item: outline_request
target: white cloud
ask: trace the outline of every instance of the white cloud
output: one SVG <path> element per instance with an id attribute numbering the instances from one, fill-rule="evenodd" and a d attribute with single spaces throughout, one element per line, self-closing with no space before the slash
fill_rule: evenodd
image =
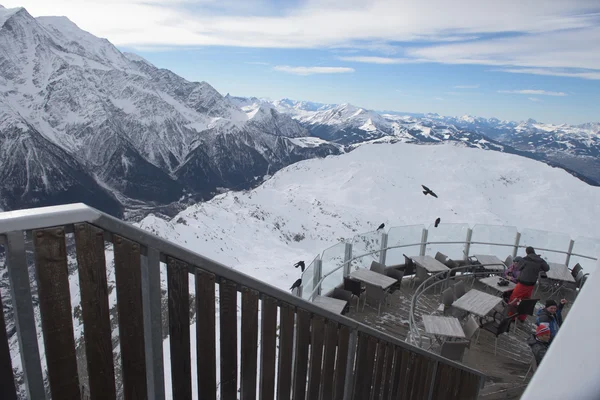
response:
<path id="1" fill-rule="evenodd" d="M 373 56 L 349 56 L 347 57 L 339 57 L 339 60 L 351 62 L 367 63 L 380 64 L 404 64 L 426 62 L 426 60 L 413 59 L 409 58 L 396 58 Z"/>
<path id="2" fill-rule="evenodd" d="M 351 73 L 355 71 L 353 68 L 343 67 L 320 67 L 322 66 L 309 67 L 299 66 L 295 67 L 289 66 L 280 65 L 272 67 L 276 71 L 292 74 L 306 76 L 306 75 L 319 74 L 332 74 L 347 73 Z"/>
<path id="3" fill-rule="evenodd" d="M 566 77 L 579 78 L 593 80 L 600 80 L 600 71 L 586 70 L 573 71 L 569 72 L 570 71 L 552 69 L 536 68 L 508 68 L 504 69 L 496 69 L 492 71 L 495 71 L 512 73 L 531 74 L 541 75 L 548 76 L 555 76 Z"/>
<path id="4" fill-rule="evenodd" d="M 454 88 L 459 89 L 476 89 L 480 87 L 480 85 L 478 84 L 476 85 L 458 85 L 454 86 Z"/>
<path id="5" fill-rule="evenodd" d="M 444 98 L 440 97 L 434 97 L 434 100 L 439 101 L 444 101 Z"/>
<path id="6" fill-rule="evenodd" d="M 542 90 L 536 90 L 527 89 L 523 90 L 498 90 L 498 93 L 513 94 L 535 95 L 554 96 L 567 96 L 567 94 L 563 92 L 559 92 Z"/>
<path id="7" fill-rule="evenodd" d="M 542 100 L 534 97 L 530 97 L 527 99 L 533 102 L 539 102 Z"/>
<path id="8" fill-rule="evenodd" d="M 256 65 L 262 65 L 267 66 L 265 65 L 270 65 L 270 64 L 266 62 L 252 61 L 247 61 L 249 62 L 245 62 L 245 64 Z"/>

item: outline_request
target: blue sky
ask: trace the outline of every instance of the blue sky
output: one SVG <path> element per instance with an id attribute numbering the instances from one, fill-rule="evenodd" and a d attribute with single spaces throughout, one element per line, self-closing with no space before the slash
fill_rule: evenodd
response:
<path id="1" fill-rule="evenodd" d="M 5 7 L 24 6 L 33 15 L 66 15 L 82 29 L 108 39 L 122 50 L 135 52 L 159 67 L 169 69 L 192 81 L 206 81 L 224 94 L 305 100 L 333 103 L 347 102 L 372 109 L 414 112 L 435 112 L 446 115 L 473 115 L 515 120 L 530 118 L 553 123 L 579 123 L 600 120 L 600 2 L 595 0 L 506 0 L 502 1 L 470 0 L 392 1 L 388 0 L 250 1 L 228 0 L 89 0 L 74 2 L 67 0 L 10 0 L 3 3 Z"/>

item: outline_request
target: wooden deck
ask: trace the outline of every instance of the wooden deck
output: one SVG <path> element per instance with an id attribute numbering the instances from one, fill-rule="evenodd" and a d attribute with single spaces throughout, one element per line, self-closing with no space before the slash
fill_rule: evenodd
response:
<path id="1" fill-rule="evenodd" d="M 485 400 L 508 399 L 519 399 L 531 377 L 531 373 L 523 380 L 530 364 L 532 353 L 526 341 L 535 330 L 535 318 L 530 315 L 524 324 L 517 323 L 517 329 L 511 326 L 510 333 L 502 335 L 498 338 L 497 356 L 494 356 L 495 335 L 483 330 L 479 332 L 479 341 L 476 332 L 470 348 L 466 350 L 462 363 L 487 374 L 486 386 L 480 391 L 480 398 Z M 414 289 L 410 287 L 411 276 L 403 280 L 401 289 L 390 296 L 390 303 L 381 306 L 381 314 L 377 316 L 377 306 L 368 304 L 363 308 L 364 297 L 360 301 L 360 305 L 357 310 L 356 299 L 352 302 L 348 316 L 369 326 L 405 340 L 409 332 L 409 321 L 410 303 L 418 282 Z M 432 313 L 439 307 L 441 298 L 439 290 L 434 294 L 432 288 L 420 296 L 415 312 L 416 320 L 419 325 L 421 334 L 424 334 L 422 315 L 428 315 Z M 563 312 L 563 318 L 567 314 L 574 297 L 574 292 L 567 290 L 565 296 L 569 301 Z M 473 288 L 490 293 L 495 292 L 476 280 Z M 544 294 L 538 291 L 537 295 L 541 298 L 540 302 L 545 303 Z M 439 353 L 439 345 L 434 345 L 430 351 Z M 464 283 L 468 291 L 471 287 L 471 281 Z M 429 344 L 426 338 L 423 343 L 427 348 Z"/>

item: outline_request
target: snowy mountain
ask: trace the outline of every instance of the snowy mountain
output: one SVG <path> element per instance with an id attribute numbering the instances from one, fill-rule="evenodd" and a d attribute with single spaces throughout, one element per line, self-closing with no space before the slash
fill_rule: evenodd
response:
<path id="1" fill-rule="evenodd" d="M 341 153 L 339 146 L 324 143 L 310 147 L 298 145 L 291 139 L 309 135 L 307 131 L 289 116 L 278 112 L 273 108 L 259 110 L 251 116 L 205 82 L 190 82 L 167 70 L 157 68 L 139 56 L 122 53 L 106 40 L 98 38 L 82 30 L 64 17 L 32 17 L 24 8 L 10 9 L 0 8 L 0 15 L 0 169 L 0 206 L 7 209 L 78 201 L 82 201 L 119 216 L 125 207 L 167 204 L 188 195 L 198 199 L 208 198 L 224 188 L 244 188 L 256 184 L 258 179 L 298 160 Z"/>

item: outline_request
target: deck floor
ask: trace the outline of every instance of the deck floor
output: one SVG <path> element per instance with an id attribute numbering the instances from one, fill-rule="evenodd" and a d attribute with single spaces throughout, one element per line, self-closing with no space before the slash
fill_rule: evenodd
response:
<path id="1" fill-rule="evenodd" d="M 531 377 L 531 372 L 525 380 L 524 378 L 530 364 L 532 353 L 526 341 L 535 330 L 534 317 L 530 316 L 524 324 L 517 323 L 516 333 L 513 326 L 508 334 L 500 335 L 498 339 L 497 356 L 494 355 L 495 336 L 489 332 L 481 330 L 477 341 L 477 332 L 472 340 L 471 347 L 465 351 L 462 363 L 487 375 L 485 387 L 480 391 L 480 398 L 488 400 L 505 399 L 519 399 Z M 363 297 L 357 309 L 356 299 L 352 302 L 350 311 L 347 316 L 358 321 L 396 337 L 402 340 L 406 340 L 409 330 L 408 318 L 411 299 L 416 289 L 410 286 L 411 276 L 402 281 L 402 289 L 391 295 L 390 300 L 387 306 L 382 304 L 379 316 L 377 306 L 367 303 L 363 310 Z M 415 313 L 416 319 L 423 334 L 422 315 L 432 314 L 440 304 L 440 293 L 433 293 L 431 289 L 420 296 Z M 574 291 L 564 290 L 564 295 L 569 301 L 563 312 L 563 318 L 567 314 L 575 295 Z M 479 290 L 486 291 L 486 286 L 475 280 L 474 288 Z M 544 293 L 537 292 L 535 298 L 541 298 L 541 303 L 545 302 Z M 439 346 L 434 346 L 430 351 L 439 353 Z M 471 280 L 465 283 L 468 291 L 471 287 Z M 428 341 L 424 341 L 425 347 L 429 345 Z M 493 289 L 489 289 L 488 293 L 494 293 Z M 459 276 L 455 279 L 464 279 Z"/>

